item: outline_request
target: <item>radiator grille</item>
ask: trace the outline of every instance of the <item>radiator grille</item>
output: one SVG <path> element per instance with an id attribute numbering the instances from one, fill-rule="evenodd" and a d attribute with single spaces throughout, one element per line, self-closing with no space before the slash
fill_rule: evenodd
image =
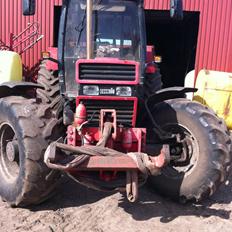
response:
<path id="1" fill-rule="evenodd" d="M 79 66 L 79 79 L 82 80 L 98 80 L 119 81 L 134 81 L 136 78 L 136 69 L 135 65 L 123 64 L 108 64 L 88 63 L 80 63 Z"/>
<path id="2" fill-rule="evenodd" d="M 112 101 L 106 100 L 81 100 L 81 101 L 85 106 L 87 111 L 88 117 L 88 121 L 93 116 L 92 120 L 90 124 L 92 126 L 98 126 L 99 124 L 100 110 L 103 109 L 115 109 L 116 111 L 118 124 L 121 124 L 125 126 L 130 127 L 132 126 L 132 122 L 134 109 L 134 101 L 126 101 L 116 100 Z"/>

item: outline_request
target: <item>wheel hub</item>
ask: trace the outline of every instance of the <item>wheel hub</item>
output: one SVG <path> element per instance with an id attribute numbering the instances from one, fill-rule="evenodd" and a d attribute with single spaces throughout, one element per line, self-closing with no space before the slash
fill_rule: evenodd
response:
<path id="1" fill-rule="evenodd" d="M 19 160 L 18 156 L 19 157 L 18 143 L 15 141 L 10 141 L 12 142 L 8 142 L 6 146 L 6 154 L 9 161 L 14 162 L 16 161 L 17 163 Z"/>
<path id="2" fill-rule="evenodd" d="M 5 179 L 5 181 L 9 182 L 13 182 L 17 180 L 20 170 L 20 155 L 18 146 L 17 137 L 13 128 L 9 123 L 5 122 L 3 122 L 0 126 L 0 167 L 1 177 Z"/>
<path id="3" fill-rule="evenodd" d="M 199 154 L 199 148 L 196 140 L 192 133 L 186 128 L 184 126 L 177 124 L 169 124 L 162 128 L 166 131 L 171 131 L 171 133 L 176 134 L 177 141 L 171 145 L 170 146 L 170 156 L 171 154 L 170 170 L 169 168 L 170 173 L 165 173 L 168 175 L 176 176 L 180 174 L 177 173 L 185 173 L 185 175 L 189 175 L 193 170 L 198 158 L 197 154 Z M 173 173 L 172 171 L 173 168 Z"/>

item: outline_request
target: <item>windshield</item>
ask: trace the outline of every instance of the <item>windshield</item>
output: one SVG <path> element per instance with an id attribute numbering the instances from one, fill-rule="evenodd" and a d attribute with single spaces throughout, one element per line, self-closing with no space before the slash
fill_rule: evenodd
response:
<path id="1" fill-rule="evenodd" d="M 92 37 L 93 49 L 93 57 L 110 57 L 131 60 L 139 60 L 140 52 L 140 38 L 139 21 L 137 1 L 113 0 L 93 0 L 93 31 Z M 65 56 L 78 59 L 82 58 L 86 58 L 86 0 L 82 1 L 71 0 L 69 4 L 66 28 L 65 43 Z"/>

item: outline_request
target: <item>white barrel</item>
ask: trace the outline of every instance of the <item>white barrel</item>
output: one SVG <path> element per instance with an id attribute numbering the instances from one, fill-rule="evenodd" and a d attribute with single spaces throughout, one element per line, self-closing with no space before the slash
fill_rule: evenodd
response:
<path id="1" fill-rule="evenodd" d="M 190 71 L 187 75 L 186 74 L 184 86 L 187 87 L 193 88 L 194 87 L 195 75 L 195 70 Z M 187 99 L 192 100 L 193 98 L 193 94 L 191 91 L 190 93 L 186 93 L 186 95 Z"/>

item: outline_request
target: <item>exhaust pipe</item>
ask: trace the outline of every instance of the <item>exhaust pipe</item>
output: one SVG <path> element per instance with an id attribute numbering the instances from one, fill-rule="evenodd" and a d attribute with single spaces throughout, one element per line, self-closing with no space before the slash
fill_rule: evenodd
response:
<path id="1" fill-rule="evenodd" d="M 87 31 L 86 35 L 87 33 L 87 59 L 92 59 L 92 49 L 93 51 L 92 43 L 93 45 L 92 40 L 92 18 L 93 4 L 93 0 L 87 0 L 87 24 L 86 29 Z"/>

